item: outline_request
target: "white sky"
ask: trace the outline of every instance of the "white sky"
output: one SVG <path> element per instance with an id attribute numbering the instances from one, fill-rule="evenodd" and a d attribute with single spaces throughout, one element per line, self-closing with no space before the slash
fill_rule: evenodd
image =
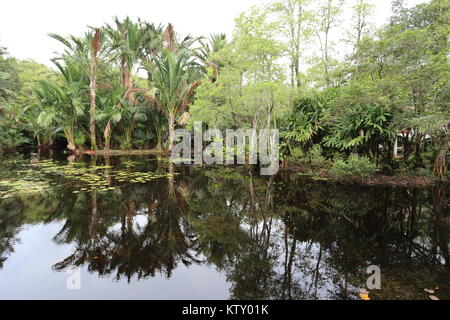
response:
<path id="1" fill-rule="evenodd" d="M 0 46 L 6 46 L 10 54 L 20 59 L 33 59 L 41 63 L 52 65 L 48 60 L 54 56 L 54 52 L 61 49 L 60 45 L 46 35 L 51 32 L 58 33 L 64 35 L 71 34 L 80 35 L 86 30 L 85 25 L 98 26 L 111 21 L 112 16 L 124 17 L 128 15 L 133 18 L 140 17 L 145 20 L 157 23 L 173 23 L 176 30 L 182 34 L 205 35 L 216 32 L 225 32 L 231 35 L 234 18 L 253 5 L 268 2 L 261 0 L 1 0 L 0 13 Z M 377 6 L 373 18 L 376 25 L 381 25 L 390 16 L 390 0 L 371 0 Z M 407 5 L 413 5 L 426 0 L 406 0 Z M 347 0 L 347 2 L 354 2 L 357 0 Z"/>

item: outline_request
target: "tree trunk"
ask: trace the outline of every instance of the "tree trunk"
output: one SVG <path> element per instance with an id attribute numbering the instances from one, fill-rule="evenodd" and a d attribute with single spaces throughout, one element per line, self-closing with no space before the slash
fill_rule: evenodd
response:
<path id="1" fill-rule="evenodd" d="M 446 170 L 446 154 L 448 150 L 448 144 L 447 147 L 443 146 L 438 150 L 435 158 L 433 172 L 435 176 L 439 179 L 441 179 L 445 176 Z"/>
<path id="2" fill-rule="evenodd" d="M 169 115 L 169 151 L 171 153 L 173 149 L 174 136 L 175 118 L 173 115 Z"/>
<path id="3" fill-rule="evenodd" d="M 300 53 L 296 52 L 296 55 L 294 59 L 294 66 L 295 76 L 296 84 L 297 88 L 300 88 L 301 86 L 300 67 L 300 63 L 299 54 Z"/>
<path id="4" fill-rule="evenodd" d="M 65 130 L 65 133 L 68 145 L 67 146 L 68 150 L 72 151 L 72 152 L 76 150 L 76 147 L 74 141 L 73 129 L 69 129 Z"/>
<path id="5" fill-rule="evenodd" d="M 92 75 L 90 83 L 90 101 L 91 103 L 89 115 L 90 117 L 89 125 L 90 131 L 90 137 L 91 147 L 92 151 L 97 149 L 96 140 L 96 124 L 95 120 L 96 106 L 96 75 Z"/>
<path id="6" fill-rule="evenodd" d="M 96 124 L 95 120 L 96 106 L 96 101 L 97 79 L 97 67 L 98 63 L 97 59 L 97 55 L 100 49 L 100 30 L 98 27 L 95 31 L 95 35 L 92 41 L 91 46 L 91 53 L 90 76 L 90 102 L 91 104 L 89 113 L 90 117 L 89 123 L 90 135 L 91 149 L 95 150 L 97 149 L 96 140 Z"/>
<path id="7" fill-rule="evenodd" d="M 393 159 L 396 159 L 398 155 L 398 139 L 396 136 L 393 148 Z"/>
<path id="8" fill-rule="evenodd" d="M 129 92 L 128 98 L 130 105 L 134 105 L 136 101 L 134 93 L 132 92 L 133 88 L 133 84 L 131 72 L 129 72 L 128 75 L 127 82 L 127 89 Z"/>
<path id="9" fill-rule="evenodd" d="M 110 138 L 111 130 L 110 121 L 112 120 L 109 120 L 105 128 L 104 132 L 105 146 L 105 150 L 109 150 L 110 148 Z"/>
<path id="10" fill-rule="evenodd" d="M 75 151 L 76 148 L 73 142 L 72 141 L 68 141 L 68 143 L 67 148 L 71 151 Z"/>
<path id="11" fill-rule="evenodd" d="M 156 149 L 158 150 L 162 150 L 162 136 L 159 132 L 157 135 L 157 142 Z"/>
<path id="12" fill-rule="evenodd" d="M 133 88 L 133 84 L 131 72 L 132 71 L 128 70 L 126 66 L 122 66 L 124 67 L 121 67 L 122 77 L 122 85 L 125 90 L 126 90 L 125 97 L 123 98 L 127 99 L 130 105 L 134 105 L 135 103 L 135 99 L 133 91 L 132 93 Z"/>

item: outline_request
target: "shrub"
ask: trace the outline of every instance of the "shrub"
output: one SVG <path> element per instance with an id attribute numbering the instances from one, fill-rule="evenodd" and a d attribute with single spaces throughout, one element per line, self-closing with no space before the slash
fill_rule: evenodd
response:
<path id="1" fill-rule="evenodd" d="M 86 136 L 82 133 L 80 132 L 76 132 L 74 138 L 74 144 L 78 147 L 85 145 L 86 140 Z"/>
<path id="2" fill-rule="evenodd" d="M 322 147 L 318 144 L 312 147 L 308 153 L 308 159 L 310 164 L 315 167 L 322 167 L 326 164 L 326 160 L 325 157 L 322 156 L 322 151 L 323 153 Z"/>
<path id="3" fill-rule="evenodd" d="M 292 148 L 291 153 L 290 159 L 293 163 L 302 165 L 307 167 L 318 168 L 323 168 L 330 164 L 326 159 L 326 158 L 322 156 L 322 147 L 319 145 L 315 145 L 305 154 L 301 148 Z"/>
<path id="4" fill-rule="evenodd" d="M 5 118 L 0 118 L 0 153 L 2 149 L 14 148 L 20 146 L 29 142 L 15 122 L 9 119 Z"/>
<path id="5" fill-rule="evenodd" d="M 300 163 L 304 161 L 304 154 L 300 147 L 299 149 L 298 147 L 292 149 L 290 159 L 295 163 Z"/>
<path id="6" fill-rule="evenodd" d="M 348 176 L 355 175 L 363 177 L 366 177 L 376 172 L 377 168 L 367 157 L 351 157 L 346 161 L 340 160 L 336 160 L 330 172 L 337 176 Z"/>

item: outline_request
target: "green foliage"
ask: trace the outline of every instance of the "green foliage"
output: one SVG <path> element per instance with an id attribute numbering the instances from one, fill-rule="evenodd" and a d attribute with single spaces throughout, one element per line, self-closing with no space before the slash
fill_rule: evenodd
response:
<path id="1" fill-rule="evenodd" d="M 394 133 L 389 128 L 390 114 L 387 108 L 379 105 L 367 105 L 363 104 L 346 110 L 334 119 L 331 126 L 331 133 L 325 139 L 325 146 L 334 147 L 341 151 L 348 150 L 362 150 L 367 149 L 371 152 L 378 148 L 378 144 L 388 142 L 392 140 Z"/>
<path id="2" fill-rule="evenodd" d="M 327 163 L 326 159 L 322 156 L 323 152 L 322 147 L 318 144 L 312 147 L 309 151 L 307 155 L 309 159 L 309 161 L 313 167 L 322 167 L 326 165 Z"/>
<path id="3" fill-rule="evenodd" d="M 25 144 L 29 142 L 29 141 L 24 135 L 20 129 L 20 126 L 17 125 L 14 120 L 2 118 L 0 115 L 0 153 L 4 149 L 8 149 L 17 147 Z"/>
<path id="4" fill-rule="evenodd" d="M 376 172 L 377 168 L 367 157 L 358 157 L 352 156 L 346 161 L 340 159 L 334 162 L 333 166 L 330 171 L 333 175 L 340 176 L 356 176 L 367 177 L 372 174 Z"/>
<path id="5" fill-rule="evenodd" d="M 282 131 L 281 136 L 290 146 L 307 146 L 313 142 L 319 142 L 326 131 L 327 122 L 331 115 L 333 98 L 335 94 L 332 91 L 328 90 L 322 93 L 307 97 L 297 98 L 294 102 L 293 112 L 284 119 L 279 120 Z"/>
<path id="6" fill-rule="evenodd" d="M 325 169 L 329 167 L 330 161 L 326 159 L 323 155 L 323 151 L 321 146 L 318 144 L 312 147 L 307 153 L 303 152 L 301 148 L 294 148 L 291 150 L 291 154 L 288 158 L 290 163 L 294 165 L 299 165 L 308 168 L 317 170 L 318 169 Z"/>
<path id="7" fill-rule="evenodd" d="M 152 64 L 148 64 L 148 68 L 152 73 L 156 90 L 155 97 L 165 113 L 170 116 L 175 116 L 179 114 L 183 111 L 193 92 L 197 84 L 196 81 L 200 79 L 201 75 L 199 71 L 199 66 L 196 62 L 191 60 L 192 52 L 185 50 L 181 50 L 178 52 L 174 52 L 167 50 L 163 50 L 161 57 L 153 57 Z"/>
<path id="8" fill-rule="evenodd" d="M 233 41 L 211 55 L 211 59 L 215 64 L 220 66 L 218 74 L 212 81 L 209 76 L 205 79 L 196 91 L 195 101 L 190 109 L 191 118 L 190 125 L 195 121 L 202 121 L 211 127 L 223 129 L 230 128 L 252 128 L 273 127 L 276 118 L 281 116 L 286 110 L 290 96 L 289 89 L 284 85 L 285 76 L 279 60 L 283 54 L 284 46 L 276 37 L 277 25 L 269 20 L 266 12 L 254 7 L 248 14 L 243 14 L 236 19 Z"/>
<path id="9" fill-rule="evenodd" d="M 39 81 L 39 87 L 35 89 L 35 94 L 42 111 L 37 120 L 38 124 L 46 127 L 51 126 L 54 128 L 54 132 L 63 132 L 68 144 L 69 151 L 74 149 L 81 144 L 75 143 L 83 141 L 80 137 L 80 133 L 76 132 L 80 128 L 77 128 L 79 120 L 85 113 L 86 102 L 83 101 L 83 96 L 88 89 L 86 84 L 83 80 L 83 74 L 78 65 L 69 60 L 64 66 L 58 63 L 57 65 L 64 77 L 64 83 L 60 85 L 52 82 L 44 81 Z M 74 140 L 77 136 L 77 141 Z"/>
<path id="10" fill-rule="evenodd" d="M 303 151 L 302 152 L 301 148 L 296 147 L 298 148 L 293 148 L 291 151 L 291 156 L 290 154 L 289 160 L 290 160 L 294 163 L 300 163 L 305 160 L 305 155 Z"/>
<path id="11" fill-rule="evenodd" d="M 16 97 L 16 92 L 20 87 L 20 81 L 18 75 L 17 62 L 14 58 L 6 57 L 6 50 L 0 46 L 0 153 L 5 149 L 15 148 L 28 142 L 28 140 L 23 133 L 23 125 L 21 121 L 21 110 L 14 105 L 13 102 Z"/>
<path id="12" fill-rule="evenodd" d="M 51 146 L 56 138 L 65 137 L 71 150 L 95 145 L 121 149 L 172 146 L 176 126 L 192 128 L 193 121 L 202 121 L 206 127 L 223 129 L 276 128 L 280 130 L 280 158 L 315 167 L 326 167 L 329 159 L 346 156 L 352 152 L 367 156 L 385 172 L 406 171 L 422 167 L 430 169 L 439 177 L 445 176 L 446 160 L 450 143 L 450 100 L 448 48 L 450 7 L 444 0 L 434 0 L 406 9 L 400 1 L 396 2 L 392 18 L 384 27 L 375 29 L 370 24 L 371 5 L 365 0 L 359 0 L 352 4 L 351 30 L 345 35 L 354 52 L 342 59 L 335 53 L 336 44 L 331 37 L 342 19 L 342 0 L 274 0 L 266 6 L 254 7 L 236 19 L 232 39 L 222 34 L 212 34 L 209 38 L 179 37 L 171 24 L 163 26 L 140 20 L 114 18 L 112 23 L 96 28 L 89 27 L 81 37 L 50 34 L 53 38 L 64 45 L 64 50 L 54 60 L 57 72 L 32 61 L 19 61 L 7 55 L 5 49 L 0 48 L 0 114 L 3 118 L 2 146 L 19 145 L 27 140 L 35 140 L 39 146 Z M 393 154 L 393 144 L 399 132 L 410 134 L 399 141 L 403 148 L 402 160 Z M 316 38 L 317 50 L 310 50 L 312 36 Z M 136 74 L 138 69 L 147 73 L 145 79 Z"/>

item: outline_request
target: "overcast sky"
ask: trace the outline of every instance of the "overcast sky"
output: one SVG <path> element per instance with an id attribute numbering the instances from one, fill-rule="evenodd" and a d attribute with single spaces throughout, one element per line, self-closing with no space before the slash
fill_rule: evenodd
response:
<path id="1" fill-rule="evenodd" d="M 124 17 L 128 15 L 133 18 L 140 17 L 145 20 L 157 23 L 173 23 L 176 29 L 182 34 L 205 35 L 215 32 L 224 32 L 231 34 L 235 17 L 255 4 L 265 3 L 265 0 L 1 0 L 0 13 L 0 46 L 6 46 L 10 54 L 21 59 L 32 59 L 50 66 L 49 59 L 54 56 L 54 52 L 61 49 L 57 42 L 46 35 L 51 32 L 58 33 L 64 35 L 71 34 L 80 35 L 86 30 L 85 25 L 98 26 L 111 21 L 112 16 Z M 381 25 L 390 15 L 390 0 L 371 0 L 377 6 L 373 18 L 376 25 Z M 426 0 L 405 0 L 410 6 Z M 346 0 L 349 2 L 357 0 Z"/>

